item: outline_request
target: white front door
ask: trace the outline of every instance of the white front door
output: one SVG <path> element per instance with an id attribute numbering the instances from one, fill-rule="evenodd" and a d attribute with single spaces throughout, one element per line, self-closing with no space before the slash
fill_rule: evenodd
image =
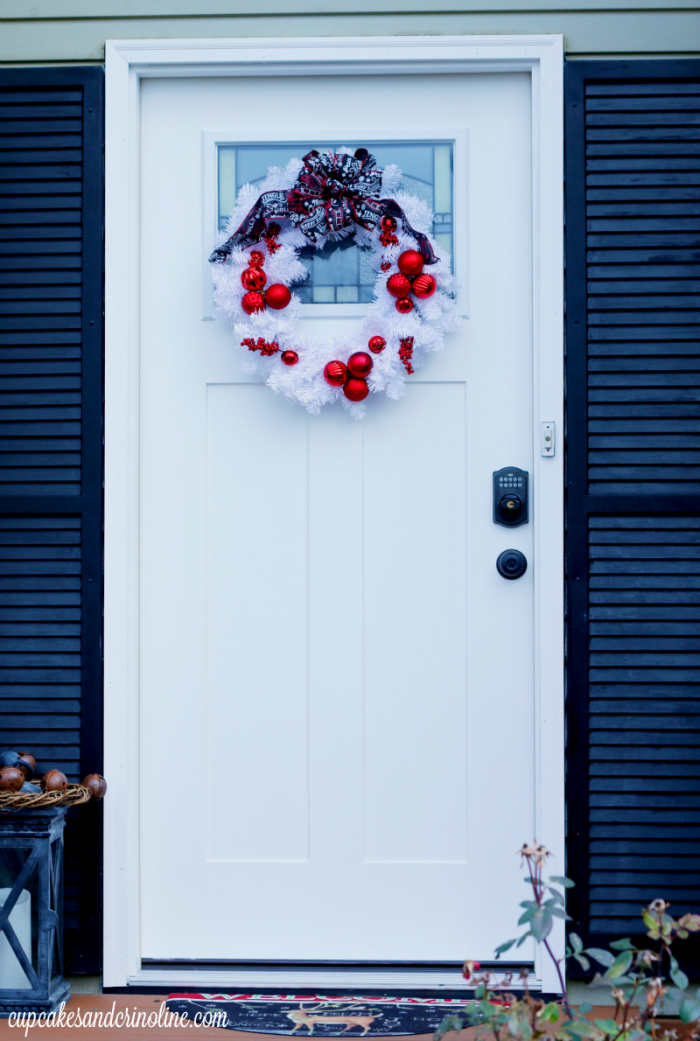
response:
<path id="1" fill-rule="evenodd" d="M 529 524 L 509 530 L 492 521 L 492 472 L 509 465 L 534 473 L 531 94 L 529 73 L 153 79 L 142 81 L 140 184 L 139 655 L 141 956 L 152 959 L 438 961 L 491 956 L 494 945 L 512 934 L 521 874 L 515 851 L 535 830 L 534 508 Z M 201 273 L 203 251 L 214 239 L 208 216 L 235 192 L 236 163 L 258 164 L 294 143 L 323 145 L 332 141 L 361 144 L 414 165 L 407 173 L 434 197 L 451 166 L 453 245 L 466 323 L 410 382 L 402 401 L 370 395 L 366 418 L 358 423 L 338 407 L 314 417 L 243 376 L 231 329 L 207 320 Z M 320 321 L 310 310 L 304 330 L 315 336 L 355 319 L 325 286 Z M 523 551 L 530 565 L 522 579 L 508 582 L 495 571 L 498 554 L 510 547 Z M 216 149 L 227 146 L 218 184 L 209 175 Z M 433 166 L 420 176 L 418 148 L 433 149 Z"/>

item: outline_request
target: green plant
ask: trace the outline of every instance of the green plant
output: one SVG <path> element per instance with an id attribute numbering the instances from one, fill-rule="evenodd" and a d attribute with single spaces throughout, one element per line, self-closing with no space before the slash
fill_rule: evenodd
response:
<path id="1" fill-rule="evenodd" d="M 560 985 L 561 1000 L 548 1002 L 532 997 L 527 987 L 527 972 L 523 973 L 523 997 L 511 993 L 512 975 L 496 986 L 488 972 L 481 973 L 479 963 L 465 961 L 464 976 L 474 982 L 475 995 L 461 1013 L 446 1016 L 434 1036 L 439 1041 L 449 1032 L 477 1025 L 477 1037 L 492 1037 L 497 1041 L 537 1041 L 541 1038 L 563 1041 L 669 1041 L 676 1036 L 673 1031 L 663 1027 L 657 1022 L 667 995 L 680 1001 L 680 1019 L 687 1024 L 700 1022 L 700 991 L 690 992 L 689 981 L 671 950 L 673 944 L 700 930 L 700 915 L 686 914 L 676 920 L 666 913 L 670 905 L 658 898 L 641 912 L 646 934 L 656 948 L 637 948 L 630 938 L 612 942 L 609 949 L 585 948 L 576 933 L 570 933 L 565 955 L 557 960 L 548 940 L 556 918 L 570 920 L 566 912 L 565 893 L 575 882 L 560 876 L 542 877 L 549 851 L 537 842 L 522 847 L 521 854 L 528 871 L 531 898 L 520 903 L 524 909 L 518 924 L 527 927 L 521 935 L 500 945 L 495 951 L 496 959 L 514 947 L 519 947 L 530 937 L 543 946 L 556 968 Z M 593 960 L 605 970 L 596 972 L 590 984 L 610 986 L 614 1017 L 607 1019 L 587 1019 L 592 1006 L 585 1003 L 574 1009 L 567 999 L 563 968 L 568 958 L 573 958 L 588 972 Z M 688 1037 L 700 1038 L 700 1027 L 695 1026 Z"/>

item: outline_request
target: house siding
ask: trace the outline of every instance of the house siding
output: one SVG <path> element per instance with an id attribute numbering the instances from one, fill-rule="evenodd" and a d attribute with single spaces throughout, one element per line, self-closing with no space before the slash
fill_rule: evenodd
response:
<path id="1" fill-rule="evenodd" d="M 257 3 L 252 0 L 210 0 L 202 4 L 191 0 L 67 0 L 49 5 L 45 0 L 0 0 L 0 63 L 102 62 L 106 39 L 167 39 L 397 35 L 563 34 L 568 58 L 694 56 L 700 54 L 697 0 L 646 0 L 556 0 L 496 2 L 485 0 L 468 7 L 462 0 L 439 0 L 430 6 L 423 0 L 300 0 L 283 4 L 278 0 Z"/>

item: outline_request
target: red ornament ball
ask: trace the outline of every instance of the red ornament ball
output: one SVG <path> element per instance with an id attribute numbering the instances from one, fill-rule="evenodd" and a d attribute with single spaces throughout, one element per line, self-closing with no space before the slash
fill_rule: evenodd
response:
<path id="1" fill-rule="evenodd" d="M 265 296 L 266 302 L 268 306 L 276 310 L 281 310 L 288 306 L 291 300 L 291 293 L 287 286 L 277 283 L 270 286 L 267 290 Z"/>
<path id="2" fill-rule="evenodd" d="M 264 310 L 266 305 L 265 298 L 261 292 L 255 291 L 250 291 L 245 294 L 241 301 L 241 305 L 245 313 L 250 315 L 256 312 Z"/>
<path id="3" fill-rule="evenodd" d="M 398 299 L 408 296 L 411 291 L 411 282 L 403 273 L 394 273 L 387 279 L 386 287 L 389 293 L 394 297 Z"/>
<path id="4" fill-rule="evenodd" d="M 408 314 L 413 310 L 414 306 L 413 302 L 410 298 L 406 297 L 397 300 L 395 305 L 397 310 L 398 311 L 403 314 Z"/>
<path id="5" fill-rule="evenodd" d="M 379 265 L 382 271 L 386 271 L 390 270 L 391 266 L 391 263 L 387 261 L 381 261 L 383 262 Z"/>
<path id="6" fill-rule="evenodd" d="M 413 281 L 412 290 L 415 296 L 422 299 L 431 297 L 435 292 L 437 287 L 436 279 L 432 275 L 423 273 L 417 276 Z"/>
<path id="7" fill-rule="evenodd" d="M 296 351 L 290 350 L 285 350 L 281 355 L 281 359 L 283 363 L 287 366 L 292 366 L 298 363 L 299 357 Z"/>
<path id="8" fill-rule="evenodd" d="M 250 267 L 257 268 L 262 268 L 264 263 L 264 255 L 260 250 L 255 250 L 250 253 L 248 262 L 249 262 Z"/>
<path id="9" fill-rule="evenodd" d="M 370 338 L 368 345 L 369 349 L 374 353 L 380 353 L 386 348 L 386 340 L 382 337 L 377 335 Z"/>
<path id="10" fill-rule="evenodd" d="M 350 376 L 344 386 L 343 390 L 346 397 L 353 402 L 359 402 L 365 399 L 369 393 L 369 388 L 365 380 L 354 376 Z"/>
<path id="11" fill-rule="evenodd" d="M 345 382 L 347 378 L 347 368 L 345 364 L 339 361 L 336 360 L 328 362 L 324 368 L 324 377 L 326 381 L 330 386 L 337 387 L 342 386 Z"/>
<path id="12" fill-rule="evenodd" d="M 241 282 L 245 289 L 251 291 L 255 291 L 262 290 L 266 282 L 266 275 L 262 269 L 250 267 L 241 273 Z"/>
<path id="13" fill-rule="evenodd" d="M 373 368 L 373 361 L 369 354 L 365 352 L 357 352 L 352 354 L 348 360 L 347 367 L 352 377 L 365 378 Z"/>
<path id="14" fill-rule="evenodd" d="M 392 232 L 396 230 L 397 226 L 396 219 L 390 216 L 386 216 L 381 219 L 380 224 L 381 227 L 384 232 Z"/>
<path id="15" fill-rule="evenodd" d="M 398 265 L 400 272 L 410 277 L 414 277 L 418 275 L 422 272 L 424 265 L 424 260 L 420 252 L 413 250 L 406 250 L 398 257 Z"/>

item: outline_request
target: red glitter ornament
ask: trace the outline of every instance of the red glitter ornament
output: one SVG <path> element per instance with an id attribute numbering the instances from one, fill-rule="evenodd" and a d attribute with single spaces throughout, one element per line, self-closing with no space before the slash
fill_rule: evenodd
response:
<path id="1" fill-rule="evenodd" d="M 257 268 L 262 268 L 264 263 L 264 255 L 260 250 L 255 250 L 250 253 L 248 260 L 250 267 Z"/>
<path id="2" fill-rule="evenodd" d="M 383 231 L 387 232 L 391 232 L 395 231 L 397 227 L 397 223 L 395 218 L 391 216 L 385 216 L 381 218 L 380 225 Z"/>
<path id="3" fill-rule="evenodd" d="M 281 229 L 279 224 L 272 222 L 267 228 L 263 236 L 266 242 L 268 253 L 273 254 L 282 246 L 276 240 L 280 233 Z"/>
<path id="4" fill-rule="evenodd" d="M 418 275 L 422 272 L 424 265 L 424 260 L 420 252 L 413 250 L 406 250 L 398 257 L 398 266 L 400 271 L 407 276 L 414 277 Z"/>
<path id="5" fill-rule="evenodd" d="M 265 293 L 265 299 L 268 306 L 276 310 L 281 310 L 288 306 L 291 300 L 291 294 L 289 288 L 279 282 L 270 286 Z"/>
<path id="6" fill-rule="evenodd" d="M 414 346 L 414 337 L 401 338 L 401 345 L 399 351 L 399 356 L 408 374 L 413 374 L 414 372 L 411 362 Z"/>
<path id="7" fill-rule="evenodd" d="M 391 263 L 387 261 L 382 261 L 380 267 L 382 271 L 386 271 L 390 270 L 391 266 Z"/>
<path id="8" fill-rule="evenodd" d="M 395 305 L 397 310 L 398 311 L 403 314 L 408 314 L 413 310 L 414 306 L 413 301 L 409 298 L 401 298 L 397 300 Z"/>
<path id="9" fill-rule="evenodd" d="M 389 277 L 386 284 L 387 291 L 393 296 L 398 299 L 407 297 L 411 291 L 411 282 L 404 274 L 396 272 Z"/>
<path id="10" fill-rule="evenodd" d="M 378 335 L 377 335 L 370 338 L 368 345 L 369 349 L 374 353 L 380 353 L 386 348 L 386 342 L 384 338 Z"/>
<path id="11" fill-rule="evenodd" d="M 241 273 L 241 282 L 245 289 L 251 291 L 262 290 L 267 280 L 264 271 L 260 268 L 249 267 Z"/>
<path id="12" fill-rule="evenodd" d="M 347 367 L 352 376 L 360 378 L 365 378 L 373 368 L 373 361 L 369 354 L 365 352 L 356 352 L 351 355 L 347 363 Z"/>
<path id="13" fill-rule="evenodd" d="M 369 393 L 369 388 L 365 380 L 354 376 L 350 376 L 344 386 L 343 391 L 346 397 L 353 402 L 359 402 L 365 399 Z"/>
<path id="14" fill-rule="evenodd" d="M 324 368 L 324 377 L 326 381 L 330 386 L 337 387 L 341 386 L 345 383 L 348 374 L 346 365 L 339 361 L 335 360 L 328 362 Z"/>
<path id="15" fill-rule="evenodd" d="M 246 292 L 241 301 L 242 308 L 246 314 L 250 315 L 256 312 L 264 310 L 266 305 L 265 298 L 261 292 L 256 291 Z"/>
<path id="16" fill-rule="evenodd" d="M 412 290 L 415 296 L 422 299 L 430 297 L 435 293 L 437 286 L 436 279 L 430 274 L 423 273 L 417 276 L 413 281 Z"/>
<path id="17" fill-rule="evenodd" d="M 283 363 L 287 366 L 292 366 L 298 363 L 299 358 L 297 352 L 290 350 L 285 350 L 281 355 L 281 359 Z"/>

